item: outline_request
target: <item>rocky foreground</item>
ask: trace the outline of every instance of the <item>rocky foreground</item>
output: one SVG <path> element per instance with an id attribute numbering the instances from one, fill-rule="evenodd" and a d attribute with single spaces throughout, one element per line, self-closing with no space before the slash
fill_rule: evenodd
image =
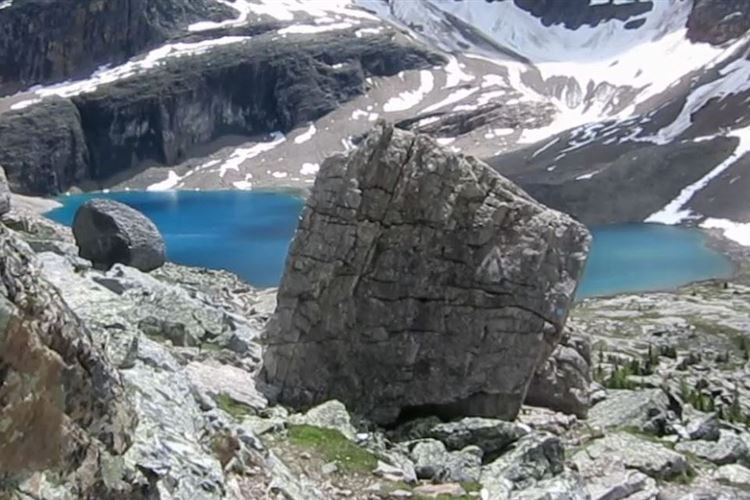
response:
<path id="1" fill-rule="evenodd" d="M 0 344 L 0 489 L 4 498 L 21 499 L 317 499 L 340 498 L 363 499 L 416 498 L 549 499 L 750 498 L 750 385 L 746 385 L 750 324 L 750 288 L 739 283 L 706 283 L 673 292 L 585 300 L 571 309 L 566 328 L 556 331 L 550 358 L 515 366 L 527 375 L 526 403 L 512 421 L 468 415 L 470 407 L 453 417 L 424 404 L 381 427 L 348 401 L 311 401 L 300 412 L 268 400 L 274 391 L 255 381 L 262 367 L 269 321 L 277 310 L 276 290 L 255 290 L 230 274 L 167 264 L 149 273 L 119 263 L 100 269 L 80 257 L 72 232 L 30 212 L 14 199 L 0 226 Z M 473 161 L 432 147 L 413 157 L 425 163 L 413 172 L 461 172 L 463 181 L 452 185 L 473 186 L 461 164 Z M 358 171 L 357 163 L 373 157 L 354 152 L 344 162 L 338 157 L 322 169 L 320 187 Z M 504 318 L 505 343 L 541 341 L 544 329 L 526 332 L 527 322 Z M 509 187 L 508 199 L 538 214 L 549 214 Z M 376 379 L 370 393 L 378 395 L 389 381 Z M 420 137 L 410 151 L 417 152 L 432 140 Z M 368 277 L 364 272 L 361 290 L 375 290 Z M 315 317 L 309 312 L 295 319 L 298 326 Z M 360 149 L 363 154 L 379 136 L 377 132 Z M 329 311 L 345 306 L 328 298 Z M 399 131 L 397 140 L 414 136 Z M 555 246 L 553 257 L 566 252 Z M 493 273 L 504 272 L 497 261 Z M 346 242 L 336 237 L 329 244 Z"/>

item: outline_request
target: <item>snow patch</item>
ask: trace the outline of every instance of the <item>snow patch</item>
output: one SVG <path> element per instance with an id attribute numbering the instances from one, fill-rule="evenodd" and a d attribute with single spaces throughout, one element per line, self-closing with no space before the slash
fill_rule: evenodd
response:
<path id="1" fill-rule="evenodd" d="M 237 17 L 235 18 L 219 22 L 209 21 L 203 21 L 192 24 L 188 26 L 188 31 L 197 32 L 239 26 L 241 26 L 247 23 L 249 15 L 252 9 L 252 6 L 250 2 L 246 0 L 215 0 L 220 3 L 226 5 L 237 11 Z"/>
<path id="2" fill-rule="evenodd" d="M 696 182 L 684 188 L 677 197 L 661 210 L 649 216 L 645 222 L 649 222 L 667 224 L 677 224 L 687 219 L 695 216 L 690 209 L 683 208 L 692 198 L 695 194 L 704 188 L 713 180 L 734 164 L 738 160 L 744 155 L 750 151 L 750 127 L 733 131 L 727 136 L 739 138 L 739 142 L 733 153 L 723 162 L 710 171 L 708 174 Z"/>
<path id="3" fill-rule="evenodd" d="M 249 147 L 242 147 L 235 149 L 228 159 L 222 163 L 219 169 L 219 176 L 224 177 L 228 170 L 239 171 L 240 165 L 246 161 L 275 148 L 286 140 L 285 136 L 280 132 L 273 132 L 271 135 L 271 141 L 258 143 Z"/>
<path id="4" fill-rule="evenodd" d="M 423 113 L 428 113 L 449 105 L 459 102 L 473 94 L 479 89 L 475 88 L 463 88 L 465 89 L 460 89 L 454 92 L 441 101 L 430 106 L 422 110 Z"/>
<path id="5" fill-rule="evenodd" d="M 590 179 L 600 171 L 598 170 L 585 174 L 581 175 L 575 178 L 575 180 L 586 180 Z"/>
<path id="6" fill-rule="evenodd" d="M 300 170 L 300 174 L 305 175 L 315 175 L 318 173 L 319 169 L 319 164 L 315 163 L 304 163 L 301 168 Z"/>
<path id="7" fill-rule="evenodd" d="M 310 140 L 314 136 L 316 132 L 316 128 L 314 124 L 310 123 L 308 129 L 294 139 L 294 144 L 301 144 Z"/>
<path id="8" fill-rule="evenodd" d="M 147 191 L 166 191 L 174 189 L 182 179 L 183 177 L 179 176 L 174 170 L 170 170 L 166 179 L 160 182 L 155 183 L 147 187 Z"/>
<path id="9" fill-rule="evenodd" d="M 132 60 L 113 68 L 105 66 L 101 67 L 88 78 L 76 81 L 69 81 L 45 87 L 35 87 L 31 89 L 37 97 L 31 100 L 18 102 L 11 106 L 11 109 L 22 109 L 37 102 L 42 98 L 53 96 L 68 98 L 84 93 L 96 91 L 99 86 L 123 79 L 158 66 L 168 59 L 187 56 L 192 56 L 204 53 L 215 47 L 248 41 L 251 37 L 237 36 L 228 36 L 220 38 L 189 43 L 173 43 L 164 45 L 149 52 L 142 58 Z"/>
<path id="10" fill-rule="evenodd" d="M 722 230 L 725 237 L 736 242 L 744 246 L 750 246 L 750 223 L 740 223 L 725 219 L 712 218 L 708 218 L 700 224 L 700 227 L 710 229 L 717 229 Z"/>
<path id="11" fill-rule="evenodd" d="M 293 34 L 316 34 L 331 31 L 351 28 L 354 24 L 347 22 L 341 22 L 337 23 L 320 25 L 307 25 L 303 24 L 293 25 L 279 30 L 278 33 L 282 35 Z"/>
<path id="12" fill-rule="evenodd" d="M 434 86 L 434 78 L 431 72 L 426 70 L 419 71 L 420 80 L 420 84 L 417 90 L 401 92 L 398 96 L 390 98 L 383 106 L 384 112 L 395 112 L 408 110 L 419 104 L 427 94 L 433 90 Z"/>
<path id="13" fill-rule="evenodd" d="M 470 82 L 474 80 L 474 76 L 464 72 L 456 57 L 454 56 L 448 56 L 448 62 L 444 68 L 443 68 L 446 73 L 446 79 L 445 88 L 451 88 L 456 86 L 463 82 Z"/>

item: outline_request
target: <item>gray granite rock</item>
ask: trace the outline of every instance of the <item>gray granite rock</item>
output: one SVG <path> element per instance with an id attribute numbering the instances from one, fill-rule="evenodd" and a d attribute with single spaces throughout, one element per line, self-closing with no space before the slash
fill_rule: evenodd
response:
<path id="1" fill-rule="evenodd" d="M 732 432 L 721 430 L 718 441 L 710 441 L 700 440 L 680 442 L 675 447 L 676 452 L 689 453 L 718 465 L 729 464 L 739 462 L 748 464 L 750 456 L 747 446 L 741 438 Z"/>
<path id="2" fill-rule="evenodd" d="M 430 479 L 443 482 L 477 482 L 480 477 L 483 453 L 479 447 L 473 446 L 466 447 L 462 450 L 449 452 L 439 440 L 425 439 L 412 444 L 411 447 L 410 456 L 413 461 L 416 474 L 418 479 Z"/>
<path id="3" fill-rule="evenodd" d="M 80 256 L 91 261 L 96 265 L 108 269 L 118 262 L 145 271 L 150 271 L 163 265 L 165 261 L 165 246 L 163 238 L 154 224 L 140 212 L 126 205 L 112 200 L 102 199 L 93 199 L 81 206 L 76 213 L 73 224 L 73 232 L 80 252 Z"/>
<path id="4" fill-rule="evenodd" d="M 634 391 L 626 390 L 615 390 L 609 391 L 606 398 L 591 408 L 588 417 L 588 425 L 609 429 L 626 427 L 656 434 L 662 429 L 669 418 L 669 408 L 670 402 L 668 397 L 660 388 Z"/>
<path id="5" fill-rule="evenodd" d="M 546 433 L 532 433 L 520 439 L 511 450 L 507 452 L 491 463 L 483 467 L 480 480 L 481 484 L 491 492 L 497 490 L 503 490 L 509 481 L 516 489 L 524 489 L 534 485 L 540 481 L 551 478 L 563 472 L 564 468 L 564 449 L 559 437 Z"/>
<path id="6" fill-rule="evenodd" d="M 655 481 L 645 474 L 636 470 L 620 470 L 595 478 L 587 483 L 587 487 L 591 500 L 617 500 L 629 497 L 637 493 L 655 488 Z"/>
<path id="7" fill-rule="evenodd" d="M 40 271 L 40 265 L 31 248 L 0 223 L 0 468 L 3 478 L 0 495 L 6 486 L 40 473 L 32 483 L 42 484 L 45 470 L 53 470 L 53 479 L 69 498 L 115 497 L 118 493 L 127 494 L 128 486 L 118 487 L 123 478 L 116 473 L 107 484 L 102 464 L 126 452 L 131 445 L 138 420 L 120 377 L 89 328 L 80 320 L 62 298 L 59 291 Z"/>
<path id="8" fill-rule="evenodd" d="M 656 479 L 669 479 L 685 475 L 689 470 L 688 460 L 681 454 L 670 449 L 666 446 L 626 432 L 615 432 L 608 435 L 591 443 L 572 457 L 573 462 L 579 471 L 583 471 L 600 469 L 613 470 L 618 466 L 628 469 L 634 469 Z"/>
<path id="9" fill-rule="evenodd" d="M 351 440 L 355 440 L 357 431 L 355 427 L 352 425 L 350 416 L 345 406 L 340 401 L 329 401 L 312 408 L 303 414 L 297 414 L 290 416 L 289 422 L 293 424 L 304 424 L 324 428 L 336 430 L 346 437 Z"/>
<path id="10" fill-rule="evenodd" d="M 575 415 L 582 418 L 586 417 L 590 404 L 589 394 L 591 382 L 591 351 L 590 340 L 585 336 L 578 334 L 564 337 L 544 364 L 538 368 L 529 386 L 525 401 L 527 405 L 538 406 Z"/>
<path id="11" fill-rule="evenodd" d="M 715 413 L 701 413 L 695 412 L 688 420 L 687 424 L 684 428 L 684 435 L 690 440 L 696 440 L 717 441 L 720 437 L 720 423 Z"/>
<path id="12" fill-rule="evenodd" d="M 725 484 L 746 489 L 750 489 L 750 469 L 738 464 L 727 464 L 717 468 L 714 472 L 713 477 L 718 481 Z"/>
<path id="13" fill-rule="evenodd" d="M 449 450 L 459 450 L 472 445 L 478 446 L 484 453 L 489 454 L 499 453 L 528 433 L 528 428 L 519 424 L 500 420 L 477 417 L 467 417 L 460 420 L 426 426 L 418 432 L 417 438 L 432 438 L 443 442 Z M 411 435 L 417 434 L 417 429 L 413 429 Z"/>
<path id="14" fill-rule="evenodd" d="M 584 227 L 567 216 L 544 207 L 480 161 L 447 151 L 428 137 L 397 130 L 381 122 L 349 156 L 333 156 L 322 165 L 295 236 L 280 288 L 276 316 L 268 330 L 263 374 L 282 403 L 303 408 L 331 399 L 341 400 L 352 410 L 380 423 L 393 422 L 405 408 L 429 409 L 432 414 L 482 416 L 512 419 L 517 413 L 542 352 L 559 341 L 588 251 L 591 237 Z"/>

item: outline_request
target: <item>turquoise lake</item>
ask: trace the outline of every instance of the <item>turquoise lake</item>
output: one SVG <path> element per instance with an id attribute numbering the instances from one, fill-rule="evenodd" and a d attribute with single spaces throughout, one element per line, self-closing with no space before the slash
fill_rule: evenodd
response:
<path id="1" fill-rule="evenodd" d="M 60 197 L 63 206 L 48 213 L 47 217 L 69 226 L 78 207 L 87 200 L 96 197 L 105 197 L 128 204 L 150 217 L 164 234 L 169 259 L 178 263 L 233 271 L 253 285 L 261 287 L 278 285 L 289 245 L 304 201 L 289 194 L 237 191 L 174 192 L 138 192 L 96 193 Z M 584 278 L 578 293 L 578 298 L 627 292 L 668 289 L 702 279 L 728 277 L 733 270 L 729 259 L 707 247 L 705 237 L 700 231 L 677 227 L 648 224 L 633 224 L 593 227 L 594 242 Z"/>

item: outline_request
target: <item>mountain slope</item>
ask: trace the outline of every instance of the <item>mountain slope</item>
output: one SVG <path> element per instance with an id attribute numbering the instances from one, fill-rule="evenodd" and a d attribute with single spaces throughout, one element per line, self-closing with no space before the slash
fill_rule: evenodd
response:
<path id="1" fill-rule="evenodd" d="M 132 0 L 126 7 L 158 35 L 128 42 L 123 53 L 117 38 L 111 39 L 109 66 L 92 71 L 102 56 L 83 58 L 76 67 L 39 74 L 33 65 L 19 71 L 31 77 L 4 76 L 6 98 L 0 97 L 0 121 L 6 129 L 25 130 L 35 107 L 54 96 L 72 99 L 85 116 L 94 101 L 99 109 L 122 110 L 127 87 L 142 96 L 161 95 L 165 67 L 177 68 L 198 116 L 219 113 L 218 126 L 191 132 L 203 119 L 176 124 L 168 101 L 184 97 L 158 98 L 138 120 L 91 122 L 81 165 L 65 167 L 67 181 L 43 182 L 34 192 L 80 186 L 86 188 L 195 189 L 218 188 L 247 189 L 270 186 L 309 187 L 324 156 L 347 149 L 380 117 L 435 135 L 441 143 L 485 159 L 543 201 L 588 223 L 643 221 L 725 224 L 722 220 L 750 223 L 750 208 L 745 200 L 747 157 L 750 2 L 742 0 L 386 0 L 183 0 L 166 4 Z M 357 66 L 336 58 L 334 46 L 313 56 L 319 76 L 300 79 L 294 92 L 301 100 L 318 92 L 301 81 L 319 82 L 321 73 L 334 84 L 323 91 L 325 105 L 315 113 L 296 113 L 290 100 L 288 113 L 263 120 L 264 126 L 249 126 L 246 107 L 218 109 L 207 93 L 194 94 L 201 75 L 214 74 L 214 88 L 248 98 L 264 85 L 238 73 L 209 70 L 214 61 L 240 60 L 263 39 L 293 54 L 337 34 L 359 53 Z M 66 43 L 66 32 L 42 24 L 25 39 L 48 42 L 24 46 L 24 61 L 50 61 L 41 66 L 56 68 L 48 47 Z M 13 0 L 0 11 L 0 26 L 32 10 L 43 20 L 63 3 L 59 0 Z M 17 44 L 7 30 L 0 30 L 0 60 L 8 60 Z M 396 39 L 405 57 L 366 56 Z M 33 177 L 37 159 L 30 158 L 10 180 L 27 191 L 18 178 Z M 32 81 L 52 82 L 11 95 L 8 90 Z M 420 64 L 394 63 L 419 54 L 434 53 Z M 290 64 L 282 74 L 298 74 L 301 70 Z M 78 81 L 58 81 L 78 74 Z M 334 97 L 345 88 L 346 98 Z"/>

